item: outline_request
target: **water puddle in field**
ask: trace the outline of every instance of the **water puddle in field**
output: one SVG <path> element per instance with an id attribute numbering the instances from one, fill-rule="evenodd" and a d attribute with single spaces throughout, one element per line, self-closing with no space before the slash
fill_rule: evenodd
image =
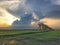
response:
<path id="1" fill-rule="evenodd" d="M 7 39 L 9 40 L 3 40 L 0 44 L 1 45 L 22 45 L 26 44 L 26 40 L 25 42 L 24 39 L 9 39 L 11 40 Z"/>
<path id="2" fill-rule="evenodd" d="M 4 40 L 0 45 L 17 45 L 18 44 L 16 40 Z"/>

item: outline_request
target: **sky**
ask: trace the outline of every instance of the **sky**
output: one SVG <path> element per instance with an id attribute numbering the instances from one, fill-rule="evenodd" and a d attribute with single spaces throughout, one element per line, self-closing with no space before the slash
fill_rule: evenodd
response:
<path id="1" fill-rule="evenodd" d="M 20 29 L 21 27 L 22 29 L 27 28 L 28 30 L 28 28 L 32 29 L 33 27 L 33 29 L 38 28 L 38 25 L 36 25 L 40 22 L 41 22 L 49 26 L 54 29 L 60 29 L 60 23 L 59 25 L 60 21 L 60 0 L 0 0 L 0 29 L 1 27 L 4 28 L 6 27 L 13 28 L 19 29 L 18 28 Z"/>

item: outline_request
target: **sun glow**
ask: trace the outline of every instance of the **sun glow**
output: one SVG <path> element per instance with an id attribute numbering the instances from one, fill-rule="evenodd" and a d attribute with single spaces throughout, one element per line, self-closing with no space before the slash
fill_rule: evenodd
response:
<path id="1" fill-rule="evenodd" d="M 21 19 L 14 16 L 8 12 L 3 8 L 0 8 L 0 27 L 4 27 L 11 26 L 14 21 L 19 20 Z"/>
<path id="2" fill-rule="evenodd" d="M 53 28 L 59 28 L 60 27 L 60 23 L 59 25 L 60 22 L 60 19 L 56 19 L 48 18 L 43 18 L 41 21 L 47 25 Z"/>

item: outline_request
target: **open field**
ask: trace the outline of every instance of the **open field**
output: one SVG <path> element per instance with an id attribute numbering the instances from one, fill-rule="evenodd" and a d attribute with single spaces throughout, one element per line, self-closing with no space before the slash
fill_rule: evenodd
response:
<path id="1" fill-rule="evenodd" d="M 47 31 L 33 30 L 1 30 L 0 33 L 0 45 L 60 45 L 60 30 L 51 31 Z"/>

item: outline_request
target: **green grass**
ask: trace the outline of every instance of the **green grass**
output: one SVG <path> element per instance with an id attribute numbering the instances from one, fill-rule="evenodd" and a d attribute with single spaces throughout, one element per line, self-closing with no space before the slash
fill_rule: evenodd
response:
<path id="1" fill-rule="evenodd" d="M 0 35 L 4 35 L 8 34 L 6 35 L 13 34 L 18 34 L 23 33 L 34 32 L 40 32 L 37 30 L 0 30 Z"/>
<path id="2" fill-rule="evenodd" d="M 4 41 L 5 40 L 14 40 L 18 41 L 18 45 L 56 45 L 60 45 L 60 30 L 50 31 L 46 31 L 34 30 L 7 30 L 9 31 L 5 30 L 1 30 L 0 33 L 0 42 Z M 20 42 L 21 42 L 21 43 L 20 44 Z M 27 44 L 25 44 L 25 43 L 26 43 Z M 48 44 L 48 43 L 49 43 L 50 44 Z"/>

